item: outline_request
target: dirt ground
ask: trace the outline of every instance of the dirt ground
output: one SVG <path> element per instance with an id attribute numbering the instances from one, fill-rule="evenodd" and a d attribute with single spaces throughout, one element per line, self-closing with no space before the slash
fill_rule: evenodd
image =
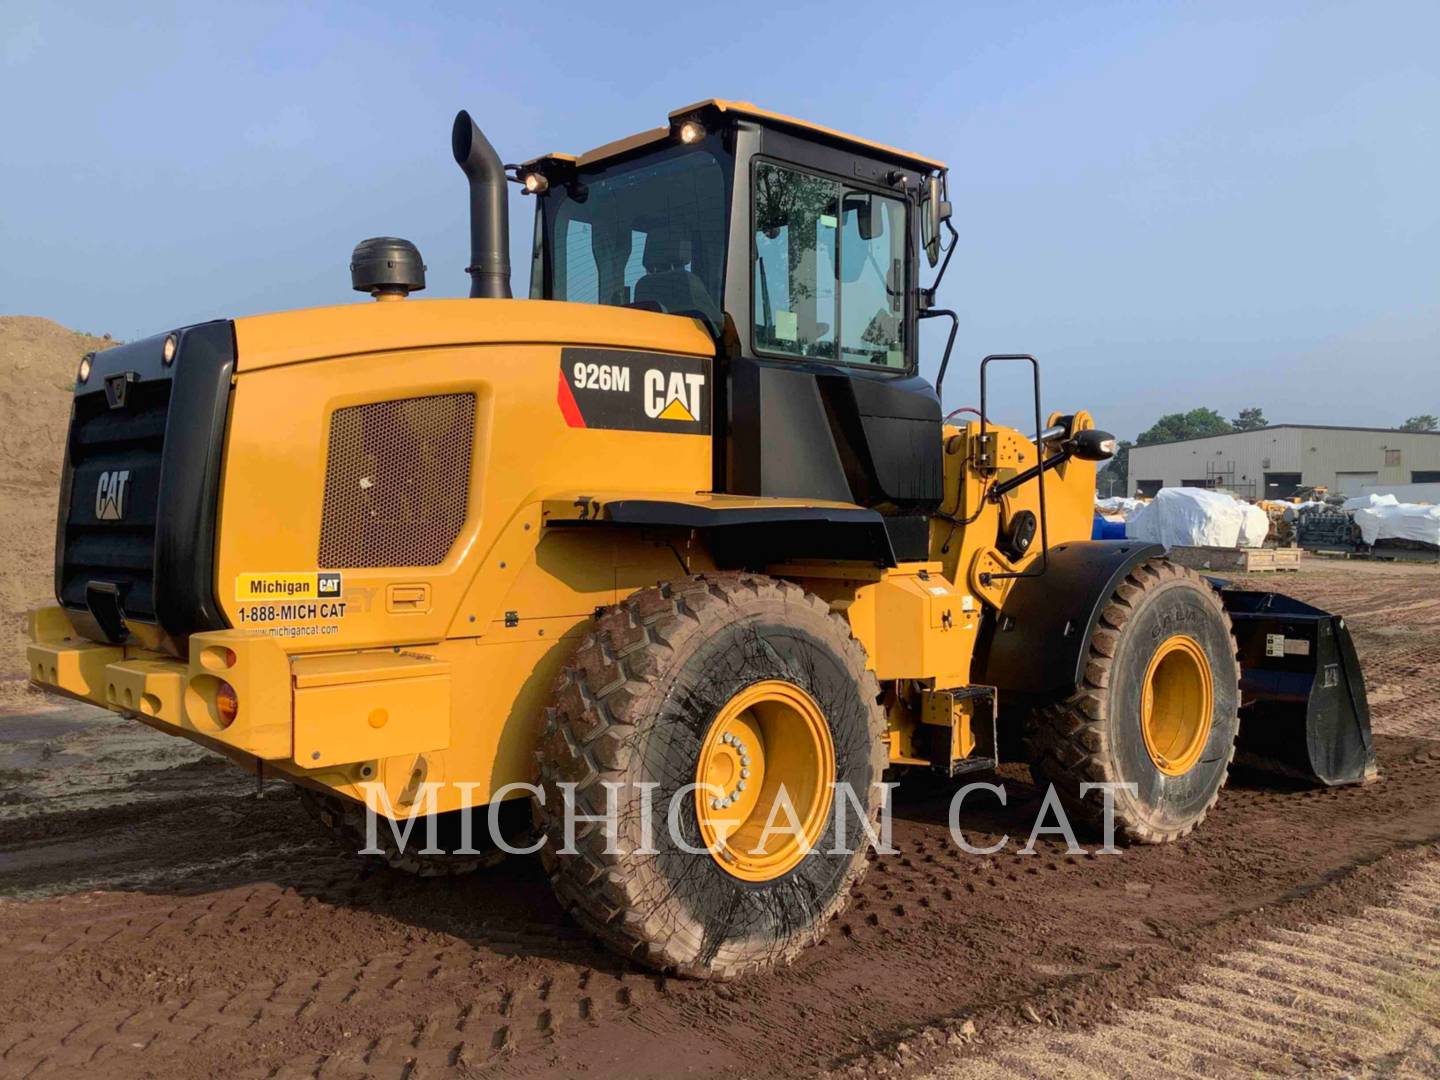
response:
<path id="1" fill-rule="evenodd" d="M 0 722 L 0 1077 L 57 1074 L 87 1068 L 107 1076 L 584 1076 L 1075 1075 L 1434 1072 L 1435 931 L 1415 928 L 1417 904 L 1435 903 L 1440 837 L 1440 568 L 1309 560 L 1301 573 L 1257 580 L 1346 615 L 1368 677 L 1382 779 L 1365 787 L 1313 791 L 1239 773 L 1197 835 L 1173 845 L 1076 856 L 1042 839 L 1035 855 L 1018 854 L 1040 801 L 1023 766 L 1005 766 L 1009 807 L 973 800 L 961 822 L 973 845 L 1013 837 L 1006 851 L 982 858 L 958 851 L 947 833 L 948 788 L 901 789 L 893 839 L 901 854 L 881 857 L 826 940 L 784 971 L 726 986 L 663 978 L 602 953 L 559 911 L 535 862 L 524 858 L 453 882 L 368 872 L 320 837 L 286 788 L 256 782 L 207 753 L 106 713 L 18 696 Z M 1419 1000 L 1432 1034 L 1413 1039 L 1406 1028 L 1308 1026 L 1265 1011 L 1281 976 L 1299 979 L 1310 969 L 1332 972 L 1366 1003 L 1393 990 L 1398 1025 Z M 1228 1053 L 1218 1033 L 1206 1063 L 1165 1063 L 1164 1017 L 1178 1017 L 1177 1000 L 1204 1032 L 1267 1031 L 1263 1058 Z M 1302 1016 L 1313 972 L 1286 1002 Z"/>
<path id="2" fill-rule="evenodd" d="M 992 1049 L 948 1063 L 931 1076 L 933 1080 L 1011 1080 L 1017 1077 L 1071 1078 L 1113 1075 L 1160 1080 L 1178 1075 L 1218 1077 L 1288 1074 L 1428 1078 L 1440 1074 L 1440 858 L 1415 851 L 1397 858 L 1412 865 L 1386 903 L 1367 907 L 1351 917 L 1323 920 L 1299 930 L 1266 931 L 1258 941 L 1203 965 L 1182 985 L 1087 1031 L 1018 1031 Z"/>
<path id="3" fill-rule="evenodd" d="M 24 671 L 23 650 L 26 611 L 52 601 L 54 540 L 59 480 L 76 372 L 82 355 L 118 344 L 109 338 L 74 332 L 49 320 L 37 317 L 0 315 L 0 474 L 0 549 L 6 560 L 0 579 L 0 705 L 13 699 Z"/>

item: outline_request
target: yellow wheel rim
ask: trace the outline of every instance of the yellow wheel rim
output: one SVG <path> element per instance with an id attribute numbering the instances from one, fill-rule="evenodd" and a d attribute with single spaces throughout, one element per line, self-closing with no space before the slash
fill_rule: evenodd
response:
<path id="1" fill-rule="evenodd" d="M 822 710 L 808 693 L 787 681 L 769 680 L 751 685 L 734 696 L 716 716 L 701 747 L 695 776 L 697 818 L 704 843 L 721 866 L 735 877 L 749 881 L 769 881 L 784 875 L 796 866 L 821 836 L 832 805 L 835 756 L 832 736 Z M 786 811 L 781 788 L 795 814 Z"/>
<path id="2" fill-rule="evenodd" d="M 1189 771 L 1201 757 L 1211 730 L 1213 710 L 1213 679 L 1208 659 L 1198 642 L 1185 635 L 1173 635 L 1160 644 L 1151 659 L 1144 679 L 1141 706 L 1141 727 L 1146 748 L 1156 767 L 1166 775 L 1179 776 Z"/>

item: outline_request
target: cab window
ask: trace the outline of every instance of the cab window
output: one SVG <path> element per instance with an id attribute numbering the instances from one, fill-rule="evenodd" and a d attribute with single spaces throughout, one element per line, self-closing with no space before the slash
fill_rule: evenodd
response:
<path id="1" fill-rule="evenodd" d="M 716 331 L 722 322 L 723 268 L 727 230 L 727 186 L 721 161 L 704 147 L 673 151 L 584 173 L 571 185 L 557 185 L 542 197 L 538 209 L 546 242 L 535 246 L 531 293 L 554 300 L 630 307 L 700 318 Z"/>
<path id="2" fill-rule="evenodd" d="M 836 360 L 836 267 L 840 186 L 822 178 L 763 163 L 756 168 L 754 194 L 754 321 L 756 346 L 767 351 Z"/>
<path id="3" fill-rule="evenodd" d="M 768 162 L 759 162 L 754 175 L 752 295 L 754 342 L 758 351 L 899 370 L 906 368 L 906 206 L 900 199 L 851 188 L 829 179 Z"/>
<path id="4" fill-rule="evenodd" d="M 905 322 L 905 247 L 904 204 L 899 200 L 874 194 L 852 192 L 844 195 L 841 235 L 841 360 L 846 362 L 905 368 L 904 330 Z"/>

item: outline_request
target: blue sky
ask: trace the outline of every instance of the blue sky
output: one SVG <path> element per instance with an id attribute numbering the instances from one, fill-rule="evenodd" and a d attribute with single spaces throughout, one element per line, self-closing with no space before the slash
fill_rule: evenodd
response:
<path id="1" fill-rule="evenodd" d="M 1091 407 L 1103 426 L 1130 437 L 1162 413 L 1208 403 L 1228 414 L 1258 404 L 1271 420 L 1388 426 L 1440 403 L 1440 3 L 933 3 L 933 17 L 892 5 L 729 3 L 716 13 L 672 3 L 381 4 L 0 3 L 0 101 L 6 102 L 0 169 L 0 312 L 44 315 L 76 328 L 129 338 L 206 318 L 364 299 L 349 291 L 347 256 L 357 239 L 387 233 L 414 239 L 429 264 L 429 296 L 464 296 L 467 238 L 463 179 L 449 157 L 448 128 L 456 108 L 470 108 L 507 161 L 554 149 L 580 150 L 662 122 L 669 109 L 709 96 L 735 97 L 947 160 L 961 241 L 940 299 L 963 317 L 945 397 L 950 407 L 974 403 L 977 359 L 989 351 L 1032 351 L 1044 362 L 1046 407 Z M 523 292 L 532 202 L 512 197 L 516 292 Z M 1019 422 L 1026 399 L 1013 387 L 996 404 Z M 933 373 L 939 343 L 930 337 L 924 369 Z"/>

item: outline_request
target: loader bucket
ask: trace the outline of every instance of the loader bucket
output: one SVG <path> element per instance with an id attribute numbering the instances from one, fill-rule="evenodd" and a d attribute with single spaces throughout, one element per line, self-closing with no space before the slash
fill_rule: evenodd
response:
<path id="1" fill-rule="evenodd" d="M 1352 638 L 1342 618 L 1277 593 L 1225 589 L 1219 594 L 1232 620 L 1241 667 L 1241 705 L 1237 761 L 1329 786 L 1363 782 L 1377 775 L 1366 689 Z"/>

